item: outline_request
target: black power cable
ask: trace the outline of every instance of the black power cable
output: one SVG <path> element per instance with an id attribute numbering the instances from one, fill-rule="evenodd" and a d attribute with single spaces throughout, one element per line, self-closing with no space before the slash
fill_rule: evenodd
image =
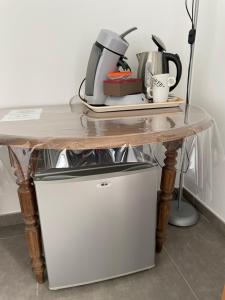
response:
<path id="1" fill-rule="evenodd" d="M 187 13 L 190 19 L 192 28 L 191 29 L 189 32 L 188 38 L 188 42 L 190 45 L 190 54 L 188 70 L 187 85 L 187 92 L 186 96 L 187 104 L 189 104 L 189 97 L 190 99 L 189 90 L 191 68 L 191 64 L 193 57 L 193 45 L 195 41 L 196 34 L 196 30 L 194 26 L 194 12 L 195 0 L 192 0 L 192 5 L 191 14 L 188 7 L 188 0 L 185 0 L 185 5 Z"/>
<path id="2" fill-rule="evenodd" d="M 85 101 L 85 100 L 81 95 L 81 89 L 83 85 L 84 81 L 85 83 L 86 78 L 84 78 L 81 83 L 79 87 L 78 95 L 81 100 Z"/>
<path id="3" fill-rule="evenodd" d="M 187 0 L 185 0 L 185 4 L 186 10 L 191 22 L 192 22 L 192 26 L 193 24 L 193 17 L 192 19 L 193 14 L 192 13 L 192 17 L 189 11 L 188 6 Z"/>

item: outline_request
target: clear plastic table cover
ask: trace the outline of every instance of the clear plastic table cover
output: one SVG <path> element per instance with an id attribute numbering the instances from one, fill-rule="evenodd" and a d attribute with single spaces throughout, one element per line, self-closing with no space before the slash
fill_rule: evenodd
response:
<path id="1" fill-rule="evenodd" d="M 62 169 L 68 168 L 79 169 L 86 167 L 127 163 L 147 163 L 153 166 L 163 167 L 164 153 L 163 144 L 149 144 L 135 147 L 125 145 L 119 148 L 105 149 L 75 150 L 68 150 L 44 149 L 39 152 L 39 163 L 36 169 L 36 172 L 46 171 L 53 168 Z M 183 170 L 191 180 L 191 189 L 203 202 L 210 203 L 212 196 L 213 168 L 215 167 L 225 159 L 224 150 L 216 123 L 206 130 L 191 137 L 187 138 L 186 149 L 186 163 Z M 0 159 L 0 174 L 2 174 L 0 184 L 0 191 L 4 190 L 6 187 L 10 187 L 10 183 L 15 179 L 9 171 L 4 161 Z M 27 167 L 28 163 L 26 161 L 30 159 L 33 149 L 21 152 L 23 157 L 18 157 Z M 177 170 L 180 171 L 180 162 L 178 158 Z M 28 170 L 24 169 L 24 174 L 27 174 Z"/>
<path id="2" fill-rule="evenodd" d="M 214 169 L 225 160 L 225 153 L 224 149 L 218 128 L 215 121 L 213 125 L 207 130 L 202 132 L 191 138 L 187 139 L 188 165 L 186 171 L 186 175 L 185 186 L 204 203 L 209 204 L 213 199 L 213 182 L 215 182 L 214 173 Z"/>
<path id="3" fill-rule="evenodd" d="M 55 149 L 39 149 L 37 156 L 34 155 L 34 149 L 19 151 L 19 148 L 10 148 L 11 155 L 15 156 L 15 160 L 18 160 L 22 173 L 17 175 L 17 182 L 22 181 L 35 173 L 41 173 L 45 171 L 49 171 L 51 169 L 64 169 L 71 169 L 80 170 L 83 168 L 87 169 L 88 167 L 93 168 L 93 167 L 117 165 L 121 164 L 134 163 L 148 164 L 150 166 L 155 166 L 158 164 L 154 154 L 150 145 L 146 145 L 134 147 L 125 145 L 119 148 L 103 149 L 77 150 L 71 150 L 65 149 L 61 150 Z M 35 165 L 34 167 L 30 163 L 31 157 L 34 156 Z M 7 170 L 4 166 L 4 161 L 1 161 L 0 168 Z M 4 178 L 7 180 L 8 177 Z M 16 169 L 18 170 L 18 165 Z"/>
<path id="4" fill-rule="evenodd" d="M 185 137 L 194 135 L 211 126 L 212 122 L 212 118 L 206 111 L 199 107 L 195 106 L 190 106 L 188 110 L 188 122 L 184 120 L 185 111 L 184 107 L 169 108 L 134 111 L 129 111 L 106 113 L 95 113 L 79 102 L 75 102 L 75 104 L 69 105 L 62 105 L 44 106 L 35 108 L 13 109 L 4 109 L 0 110 L 0 145 L 10 145 L 28 149 L 73 149 L 71 150 L 106 149 L 125 146 L 139 146 L 144 144 L 161 143 L 181 139 Z"/>
<path id="5" fill-rule="evenodd" d="M 68 168 L 79 169 L 85 167 L 92 167 L 96 166 L 117 164 L 130 163 L 147 163 L 153 165 L 153 166 L 157 164 L 151 148 L 148 144 L 144 146 L 132 147 L 126 147 L 126 146 L 118 148 L 104 149 L 77 150 L 46 150 L 46 149 L 42 151 L 42 161 L 39 165 L 39 170 L 55 168 L 61 169 L 62 168 Z"/>
<path id="6" fill-rule="evenodd" d="M 79 168 L 85 165 L 91 165 L 109 163 L 138 162 L 147 162 L 153 164 L 161 159 L 165 150 L 162 144 L 196 135 L 212 126 L 213 121 L 210 115 L 204 110 L 198 107 L 192 106 L 188 107 L 188 121 L 184 122 L 185 108 L 181 107 L 166 109 L 159 109 L 97 114 L 89 110 L 79 102 L 72 105 L 62 105 L 46 106 L 34 108 L 12 109 L 4 109 L 0 110 L 0 145 L 7 146 L 9 150 L 11 161 L 17 171 L 17 181 L 22 181 L 28 179 L 34 170 L 34 163 L 31 164 L 31 157 L 34 162 L 40 159 L 46 163 L 48 167 L 72 167 Z M 4 161 L 2 161 L 1 168 L 4 168 Z M 4 176 L 0 184 L 4 184 Z"/>

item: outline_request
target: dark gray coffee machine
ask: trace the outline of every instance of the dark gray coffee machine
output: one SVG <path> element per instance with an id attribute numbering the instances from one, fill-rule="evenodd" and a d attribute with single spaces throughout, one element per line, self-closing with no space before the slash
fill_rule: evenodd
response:
<path id="1" fill-rule="evenodd" d="M 177 72 L 176 81 L 174 85 L 169 88 L 171 92 L 178 84 L 181 78 L 182 72 L 182 66 L 179 55 L 166 52 L 166 48 L 163 42 L 159 38 L 152 34 L 152 39 L 158 48 L 158 51 L 146 52 L 138 53 L 137 56 L 139 64 L 137 75 L 139 78 L 143 78 L 146 97 L 149 99 L 151 98 L 150 89 L 151 91 L 153 85 L 152 76 L 159 74 L 169 73 L 169 62 L 173 62 L 175 64 Z"/>

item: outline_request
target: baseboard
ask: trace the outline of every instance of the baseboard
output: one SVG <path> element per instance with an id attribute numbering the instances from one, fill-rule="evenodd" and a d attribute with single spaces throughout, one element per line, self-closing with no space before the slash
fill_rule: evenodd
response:
<path id="1" fill-rule="evenodd" d="M 184 198 L 192 204 L 201 214 L 205 217 L 219 230 L 225 235 L 225 222 L 224 222 L 219 218 L 211 211 L 206 207 L 191 193 L 186 189 L 184 187 L 183 192 Z"/>
<path id="2" fill-rule="evenodd" d="M 14 213 L 12 214 L 0 215 L 0 226 L 7 226 L 19 224 L 23 223 L 23 221 L 21 213 Z"/>

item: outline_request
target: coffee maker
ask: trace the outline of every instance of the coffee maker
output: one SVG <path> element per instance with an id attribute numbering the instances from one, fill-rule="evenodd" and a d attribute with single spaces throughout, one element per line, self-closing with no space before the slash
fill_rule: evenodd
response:
<path id="1" fill-rule="evenodd" d="M 120 35 L 110 30 L 102 29 L 99 34 L 96 41 L 93 46 L 90 55 L 86 73 L 85 88 L 85 99 L 88 104 L 95 105 L 113 105 L 114 102 L 120 104 L 129 103 L 129 100 L 134 101 L 138 101 L 143 98 L 143 94 L 129 95 L 120 98 L 122 99 L 106 96 L 104 93 L 103 84 L 107 77 L 107 72 L 116 72 L 121 68 L 124 70 L 130 70 L 129 66 L 125 60 L 125 56 L 124 56 L 129 45 L 125 38 L 127 35 L 137 29 L 136 27 L 133 27 L 121 34 Z"/>

